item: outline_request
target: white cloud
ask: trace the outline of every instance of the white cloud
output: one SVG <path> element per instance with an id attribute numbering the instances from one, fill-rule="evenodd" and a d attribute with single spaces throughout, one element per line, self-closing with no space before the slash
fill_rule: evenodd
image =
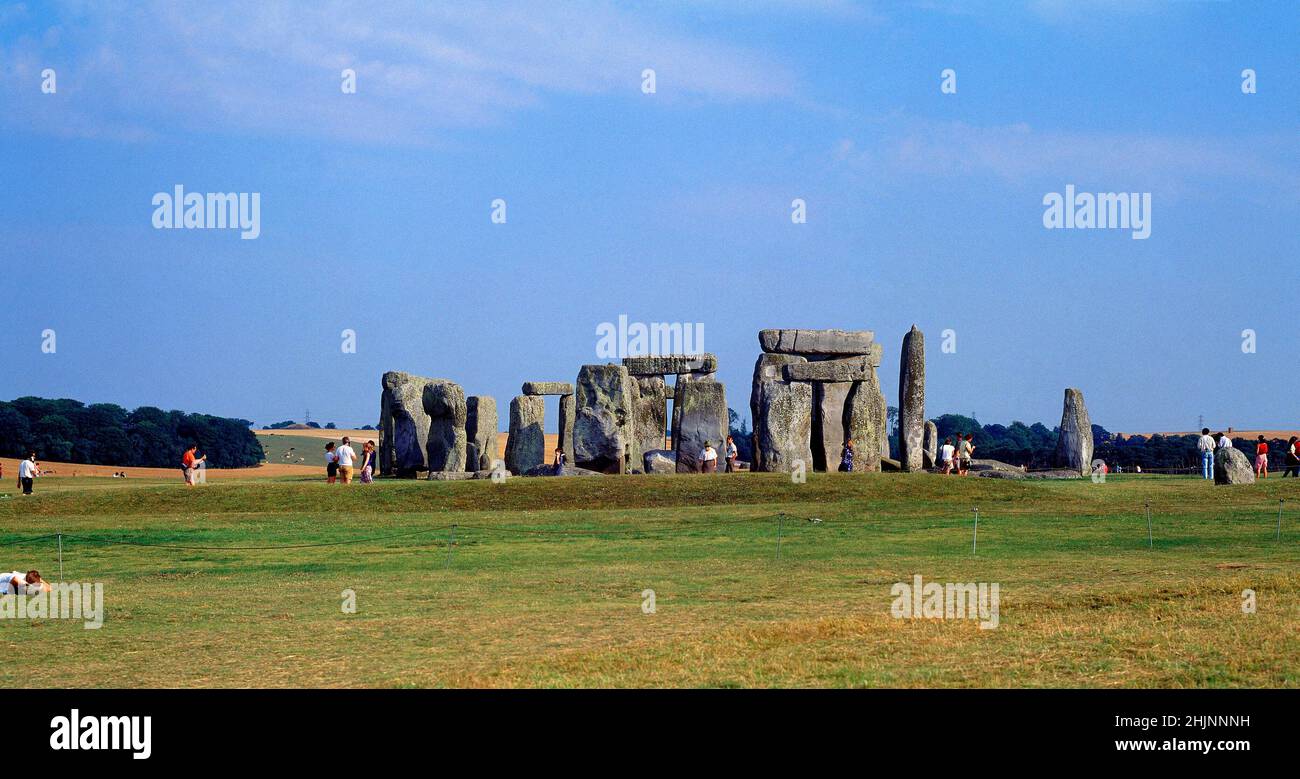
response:
<path id="1" fill-rule="evenodd" d="M 443 129 L 492 125 L 557 95 L 623 94 L 638 98 L 642 69 L 655 68 L 660 102 L 765 100 L 790 96 L 796 89 L 792 73 L 759 52 L 675 30 L 672 25 L 604 2 L 514 5 L 395 3 L 306 3 L 289 6 L 234 0 L 222 3 L 156 2 L 122 6 L 73 3 L 60 7 L 58 36 L 24 37 L 0 49 L 0 57 L 11 62 L 14 77 L 5 81 L 6 98 L 16 107 L 8 121 L 42 131 L 134 137 L 175 127 L 202 129 L 214 126 L 257 133 L 329 136 L 377 142 L 421 143 L 433 141 Z M 32 76 L 48 63 L 58 63 L 60 103 L 43 102 Z M 358 71 L 358 94 L 341 95 L 339 72 L 347 66 Z"/>

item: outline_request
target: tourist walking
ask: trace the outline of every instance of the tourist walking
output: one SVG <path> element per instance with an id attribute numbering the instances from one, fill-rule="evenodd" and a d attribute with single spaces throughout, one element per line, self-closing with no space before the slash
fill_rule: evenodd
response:
<path id="1" fill-rule="evenodd" d="M 726 439 L 726 460 L 725 473 L 732 473 L 737 471 L 736 463 L 738 458 L 738 449 L 732 436 L 728 435 Z"/>
<path id="2" fill-rule="evenodd" d="M 1268 474 L 1268 463 L 1269 445 L 1264 435 L 1259 435 L 1256 446 L 1255 469 L 1257 477 L 1262 478 L 1266 478 Z"/>
<path id="3" fill-rule="evenodd" d="M 711 442 L 706 442 L 703 449 L 700 454 L 700 470 L 704 473 L 716 473 L 717 469 L 718 452 L 712 447 Z"/>
<path id="4" fill-rule="evenodd" d="M 197 444 L 192 444 L 184 453 L 182 457 L 182 468 L 184 480 L 187 486 L 194 486 L 194 478 L 195 472 L 199 464 L 206 461 L 206 454 L 199 458 L 197 455 Z"/>
<path id="5" fill-rule="evenodd" d="M 350 439 L 346 436 L 342 438 L 342 444 L 337 448 L 336 453 L 338 460 L 338 475 L 343 484 L 351 484 L 354 466 L 354 461 L 356 458 L 356 453 L 350 445 Z"/>
<path id="6" fill-rule="evenodd" d="M 852 438 L 845 441 L 842 449 L 841 460 L 839 466 L 839 471 L 844 472 L 852 472 L 854 468 L 854 454 L 855 448 Z"/>
<path id="7" fill-rule="evenodd" d="M 967 475 L 974 448 L 972 440 L 972 434 L 966 434 L 963 440 L 959 435 L 957 448 L 958 466 L 958 473 L 963 476 Z"/>
<path id="8" fill-rule="evenodd" d="M 947 438 L 941 447 L 939 453 L 942 474 L 948 475 L 952 473 L 952 468 L 955 451 L 951 438 Z"/>
<path id="9" fill-rule="evenodd" d="M 1214 453 L 1216 442 L 1211 436 L 1208 428 L 1203 428 L 1197 444 L 1198 451 L 1200 451 L 1202 479 L 1213 479 Z"/>
<path id="10" fill-rule="evenodd" d="M 40 469 L 36 461 L 36 454 L 33 450 L 20 464 L 18 486 L 22 489 L 22 494 L 27 495 L 33 494 L 33 485 L 34 479 L 40 477 L 41 473 Z"/>
<path id="11" fill-rule="evenodd" d="M 360 480 L 362 484 L 369 484 L 373 482 L 373 477 L 376 451 L 376 447 L 373 440 L 368 440 L 364 445 L 361 460 Z"/>
<path id="12" fill-rule="evenodd" d="M 335 443 L 331 441 L 325 445 L 325 458 L 327 469 L 327 484 L 335 485 L 338 472 L 339 461 Z"/>

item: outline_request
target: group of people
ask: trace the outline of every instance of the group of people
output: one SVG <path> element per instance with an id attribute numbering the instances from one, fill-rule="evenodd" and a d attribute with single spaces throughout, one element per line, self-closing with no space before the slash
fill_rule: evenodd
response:
<path id="1" fill-rule="evenodd" d="M 697 467 L 701 473 L 716 473 L 718 464 L 718 453 L 710 441 L 706 441 L 699 455 Z M 737 471 L 738 449 L 732 436 L 726 436 L 725 473 L 732 473 Z"/>
<path id="2" fill-rule="evenodd" d="M 939 447 L 938 456 L 940 471 L 946 475 L 954 475 L 967 476 L 975 447 L 973 440 L 973 434 L 966 434 L 958 433 L 955 437 L 957 443 L 954 445 L 953 438 L 946 438 L 944 444 Z"/>
<path id="3" fill-rule="evenodd" d="M 1221 432 L 1211 435 L 1209 428 L 1203 428 L 1197 446 L 1201 460 L 1201 477 L 1207 480 L 1214 478 L 1214 463 L 1216 450 L 1232 448 L 1234 445 L 1231 436 Z M 1292 435 L 1287 443 L 1284 459 L 1283 479 L 1288 476 L 1300 478 L 1300 439 Z M 1268 474 L 1270 444 L 1262 433 L 1255 443 L 1254 471 L 1258 478 L 1266 478 Z"/>
<path id="4" fill-rule="evenodd" d="M 364 444 L 360 459 L 350 444 L 350 438 L 345 436 L 338 445 L 331 441 L 325 445 L 325 454 L 327 470 L 327 484 L 335 484 L 337 480 L 350 485 L 359 458 L 360 462 L 360 483 L 371 484 L 374 479 L 376 446 L 373 441 L 368 441 Z"/>

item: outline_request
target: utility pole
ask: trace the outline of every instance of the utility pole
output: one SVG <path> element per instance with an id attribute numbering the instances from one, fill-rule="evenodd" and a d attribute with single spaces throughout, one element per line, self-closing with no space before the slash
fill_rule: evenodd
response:
<path id="1" fill-rule="evenodd" d="M 305 412 L 305 419 L 304 424 L 309 425 L 311 421 L 310 412 L 309 408 Z"/>

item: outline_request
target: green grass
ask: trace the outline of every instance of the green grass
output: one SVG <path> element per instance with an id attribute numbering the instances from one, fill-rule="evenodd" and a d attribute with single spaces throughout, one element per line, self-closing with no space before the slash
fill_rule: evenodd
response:
<path id="1" fill-rule="evenodd" d="M 892 474 L 814 474 L 800 486 L 779 475 L 749 474 L 730 477 L 625 477 L 456 482 L 396 482 L 328 487 L 322 480 L 224 481 L 189 490 L 176 482 L 47 479 L 36 497 L 0 499 L 0 567 L 58 572 L 56 540 L 21 541 L 31 536 L 64 532 L 64 580 L 104 582 L 107 617 L 98 631 L 67 620 L 0 621 L 0 647 L 25 661 L 3 664 L 0 686 L 29 686 L 1300 686 L 1300 510 L 1286 509 L 1281 542 L 1274 539 L 1279 499 L 1300 508 L 1300 481 L 1273 479 L 1252 487 L 1215 488 L 1196 479 L 1111 476 L 1107 482 L 1021 482 Z M 1000 627 L 982 631 L 973 620 L 900 620 L 890 616 L 891 586 L 918 573 L 933 582 L 997 582 L 1001 591 Z M 971 554 L 972 507 L 980 508 L 979 551 Z M 357 592 L 357 614 L 340 611 L 344 589 Z M 1257 613 L 1241 611 L 1244 589 L 1258 592 Z M 655 590 L 656 614 L 641 613 L 644 589 Z M 287 549 L 232 548 L 341 542 L 358 543 Z M 1144 503 L 1154 514 L 1154 548 L 1148 548 Z M 103 545 L 86 539 L 130 541 L 165 546 Z"/>

